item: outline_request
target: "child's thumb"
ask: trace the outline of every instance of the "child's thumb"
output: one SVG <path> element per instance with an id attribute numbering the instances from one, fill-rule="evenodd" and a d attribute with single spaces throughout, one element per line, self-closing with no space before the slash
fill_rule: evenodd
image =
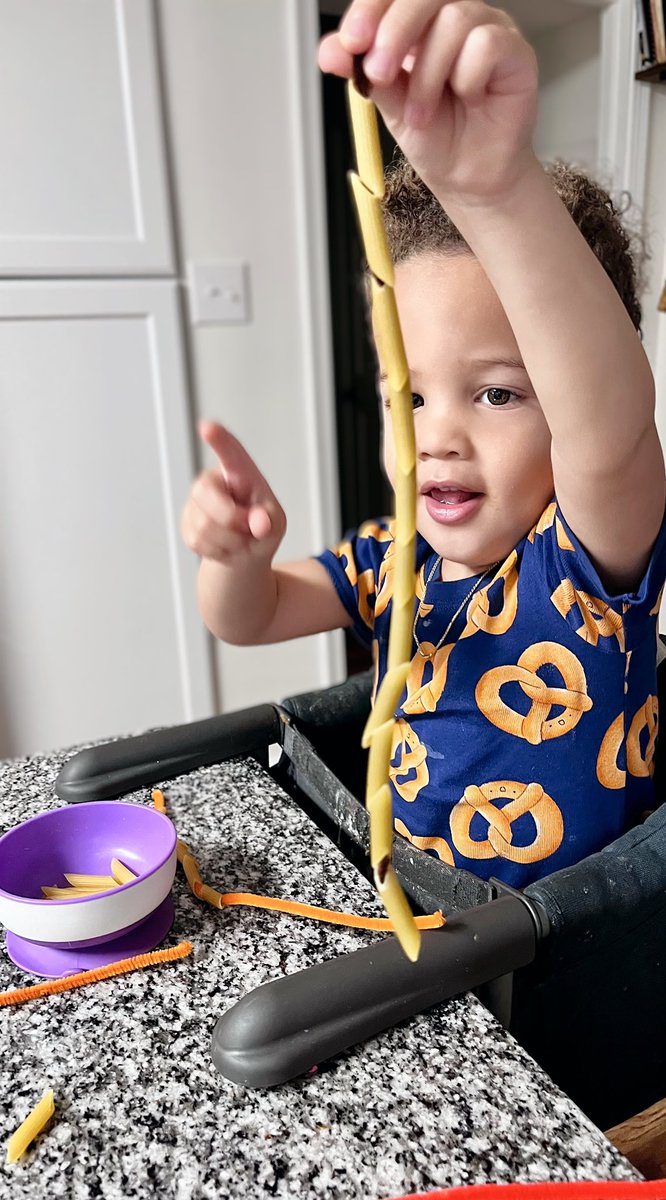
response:
<path id="1" fill-rule="evenodd" d="M 250 532 L 256 540 L 262 540 L 268 536 L 272 529 L 272 524 L 271 519 L 267 511 L 263 508 L 259 506 L 254 506 L 249 509 L 248 516 L 248 524 Z"/>

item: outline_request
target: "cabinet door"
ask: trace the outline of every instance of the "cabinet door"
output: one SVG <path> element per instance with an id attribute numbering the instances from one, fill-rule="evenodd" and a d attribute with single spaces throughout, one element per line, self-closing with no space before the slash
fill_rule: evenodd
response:
<path id="1" fill-rule="evenodd" d="M 159 96 L 154 16 L 150 0 L 0 0 L 0 161 L 3 165 L 0 193 L 0 274 L 5 276 L 168 274 L 173 264 Z"/>
<path id="2" fill-rule="evenodd" d="M 192 450 L 176 284 L 168 282 L 99 282 L 1 283 L 0 289 L 0 756 L 26 753 L 210 715 L 214 710 L 209 643 L 195 605 L 196 559 L 180 544 L 178 517 L 192 477 Z"/>

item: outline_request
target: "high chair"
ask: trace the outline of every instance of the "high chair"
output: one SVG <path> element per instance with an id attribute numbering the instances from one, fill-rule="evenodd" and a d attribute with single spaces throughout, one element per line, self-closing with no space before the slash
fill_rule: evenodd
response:
<path id="1" fill-rule="evenodd" d="M 396 835 L 394 862 L 400 881 L 418 911 L 443 910 L 448 925 L 423 935 L 422 964 L 406 964 L 395 938 L 358 952 L 269 984 L 253 993 L 253 1019 L 260 1023 L 248 1033 L 246 1016 L 232 1010 L 218 1021 L 212 1052 L 220 1071 L 240 1081 L 261 1086 L 286 1079 L 322 1059 L 443 998 L 478 986 L 479 996 L 561 1088 L 604 1130 L 662 1099 L 666 1094 L 666 809 L 662 803 L 644 821 L 598 853 L 526 887 L 522 893 L 446 865 Z M 253 754 L 366 875 L 368 821 L 363 803 L 365 756 L 359 740 L 370 706 L 370 673 L 350 678 L 344 684 L 195 723 L 154 732 L 82 751 L 65 764 L 55 788 L 64 801 L 105 799 L 235 756 Z M 348 997 L 343 1033 L 338 1011 L 323 1032 L 314 1060 L 295 1015 L 301 1003 L 310 1015 L 318 1003 L 325 1008 L 333 993 Z M 248 1062 L 257 1058 L 252 1039 L 267 1036 L 267 1069 L 238 1068 L 239 1038 L 248 1037 Z M 276 1033 L 274 1043 L 293 1047 L 293 1061 L 276 1060 L 271 1042 L 276 1008 L 288 1011 L 295 1027 Z M 655 773 L 657 796 L 662 797 L 664 762 L 658 750 Z M 388 980 L 394 995 L 391 1008 L 381 1002 L 380 979 Z M 276 742 L 281 748 L 280 760 L 268 769 L 268 747 Z M 661 700 L 666 694 L 666 663 L 658 669 Z M 411 995 L 418 970 L 420 996 Z M 266 1005 L 257 1016 L 261 994 Z M 376 1009 L 386 1010 L 377 1024 Z"/>

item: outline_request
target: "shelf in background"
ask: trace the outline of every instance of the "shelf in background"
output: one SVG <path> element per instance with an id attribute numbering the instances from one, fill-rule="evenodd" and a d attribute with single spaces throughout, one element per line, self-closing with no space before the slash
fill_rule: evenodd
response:
<path id="1" fill-rule="evenodd" d="M 636 73 L 635 78 L 641 81 L 655 82 L 666 81 L 666 62 L 664 63 L 656 63 Z"/>

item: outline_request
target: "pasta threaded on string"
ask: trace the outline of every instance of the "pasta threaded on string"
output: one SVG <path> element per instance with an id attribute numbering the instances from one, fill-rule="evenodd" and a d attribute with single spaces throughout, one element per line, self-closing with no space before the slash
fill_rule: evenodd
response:
<path id="1" fill-rule="evenodd" d="M 393 824 L 391 791 L 388 781 L 396 708 L 409 671 L 414 597 L 416 527 L 415 446 L 411 388 L 394 293 L 394 272 L 382 219 L 381 204 L 384 192 L 383 169 L 375 106 L 350 79 L 348 86 L 349 109 L 358 170 L 349 174 L 370 275 L 374 324 L 379 358 L 387 379 L 395 447 L 396 474 L 395 493 L 395 565 L 387 669 L 363 735 L 363 746 L 369 749 L 366 803 L 370 819 L 370 856 L 377 890 L 406 956 L 415 962 L 420 952 L 420 932 L 392 865 Z"/>

